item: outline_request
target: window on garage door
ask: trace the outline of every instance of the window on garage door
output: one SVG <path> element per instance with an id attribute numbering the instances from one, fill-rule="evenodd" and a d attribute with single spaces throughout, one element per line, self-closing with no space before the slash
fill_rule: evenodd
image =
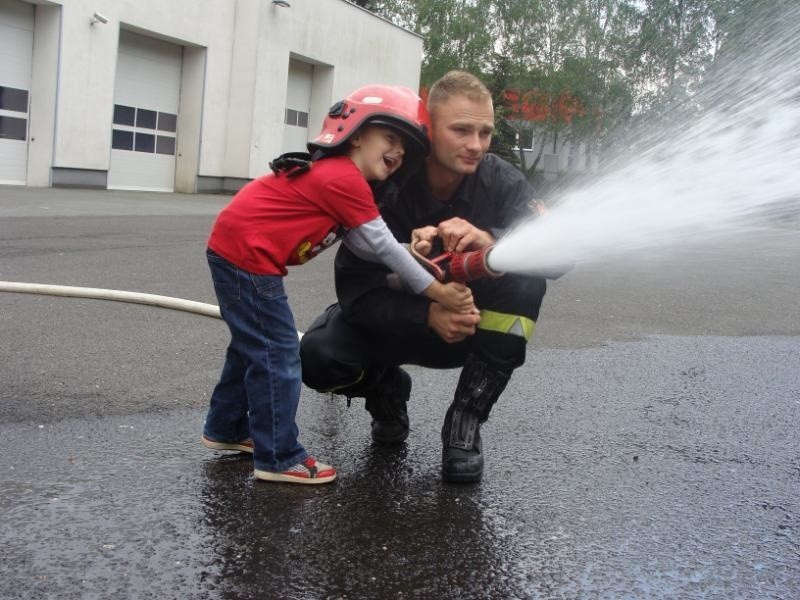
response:
<path id="1" fill-rule="evenodd" d="M 15 140 L 25 141 L 27 138 L 28 91 L 11 87 L 4 86 L 0 86 L 0 139 Z"/>
<path id="2" fill-rule="evenodd" d="M 300 127 L 307 128 L 308 126 L 309 113 L 304 111 L 286 108 L 285 113 L 285 124 Z"/>
<path id="3" fill-rule="evenodd" d="M 161 112 L 141 107 L 134 107 L 122 105 L 114 105 L 114 111 L 112 137 L 112 149 L 154 154 L 175 155 L 175 148 L 177 121 L 177 114 Z"/>

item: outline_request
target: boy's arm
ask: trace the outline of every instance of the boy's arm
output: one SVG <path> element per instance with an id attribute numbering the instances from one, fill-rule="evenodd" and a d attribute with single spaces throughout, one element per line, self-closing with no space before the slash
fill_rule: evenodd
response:
<path id="1" fill-rule="evenodd" d="M 434 277 L 421 267 L 411 255 L 394 237 L 380 216 L 349 231 L 343 241 L 344 245 L 357 256 L 367 261 L 382 263 L 401 278 L 415 294 L 421 294 L 433 283 Z"/>

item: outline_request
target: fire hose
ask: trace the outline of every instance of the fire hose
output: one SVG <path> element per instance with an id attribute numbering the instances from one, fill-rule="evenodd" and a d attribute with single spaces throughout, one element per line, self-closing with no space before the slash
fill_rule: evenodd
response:
<path id="1" fill-rule="evenodd" d="M 70 297 L 106 300 L 149 305 L 192 313 L 215 318 L 221 318 L 219 308 L 212 304 L 153 294 L 117 290 L 45 284 L 0 281 L 0 292 L 9 292 Z"/>
<path id="2" fill-rule="evenodd" d="M 4 281 L 0 281 L 0 292 L 22 293 L 104 300 L 148 305 L 191 313 L 221 319 L 219 307 L 212 304 L 172 297 L 147 293 L 84 287 Z M 453 281 L 463 283 L 486 277 L 495 278 L 503 275 L 491 268 L 489 260 L 493 245 L 481 250 L 462 253 L 447 252 L 432 259 L 427 258 L 412 247 L 408 247 L 416 260 L 440 281 L 445 282 Z M 301 337 L 303 332 L 298 332 Z"/>

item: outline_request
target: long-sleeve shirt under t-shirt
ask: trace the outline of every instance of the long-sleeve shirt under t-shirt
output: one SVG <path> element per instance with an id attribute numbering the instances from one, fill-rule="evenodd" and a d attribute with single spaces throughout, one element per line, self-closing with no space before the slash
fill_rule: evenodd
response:
<path id="1" fill-rule="evenodd" d="M 230 262 L 251 273 L 262 275 L 287 275 L 287 266 L 302 264 L 314 257 L 349 231 L 362 247 L 373 252 L 375 257 L 400 276 L 414 292 L 420 293 L 432 283 L 433 279 L 394 238 L 378 212 L 371 189 L 356 165 L 345 155 L 315 161 L 307 173 L 294 177 L 269 174 L 254 180 L 241 189 L 217 217 L 208 242 L 209 248 Z"/>

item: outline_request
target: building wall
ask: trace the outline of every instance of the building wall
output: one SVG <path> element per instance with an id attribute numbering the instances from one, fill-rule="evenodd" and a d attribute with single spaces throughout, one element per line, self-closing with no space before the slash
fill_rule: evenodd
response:
<path id="1" fill-rule="evenodd" d="M 228 139 L 229 168 L 237 168 L 236 176 L 258 173 L 282 149 L 281 136 L 274 135 L 283 129 L 284 113 L 266 108 L 274 101 L 282 107 L 286 97 L 290 57 L 314 65 L 314 84 L 308 130 L 312 138 L 320 128 L 326 111 L 333 101 L 364 84 L 380 82 L 406 85 L 418 89 L 422 55 L 422 39 L 402 30 L 358 7 L 342 0 L 293 0 L 290 10 L 276 7 L 270 2 L 250 0 L 238 4 L 243 25 L 244 41 L 236 40 L 234 54 L 247 56 L 257 76 L 238 83 L 234 86 L 241 101 L 253 103 L 249 115 L 242 111 L 237 118 L 250 120 L 239 125 L 239 134 Z M 257 52 L 253 57 L 250 51 L 254 46 Z M 236 110 L 237 103 L 231 103 L 231 110 Z"/>
<path id="2" fill-rule="evenodd" d="M 531 148 L 523 148 L 523 166 L 530 169 L 541 149 L 541 154 L 535 170 L 549 176 L 554 177 L 561 173 L 571 173 L 597 170 L 597 157 L 590 156 L 587 165 L 586 145 L 568 142 L 557 142 L 556 147 L 557 152 L 553 153 L 553 139 L 552 135 L 535 137 Z M 515 146 L 514 151 L 518 154 L 520 149 Z"/>
<path id="3" fill-rule="evenodd" d="M 344 0 L 290 0 L 291 8 L 278 7 L 268 0 L 37 0 L 34 39 L 34 70 L 31 91 L 30 137 L 36 132 L 34 143 L 29 138 L 28 185 L 47 185 L 53 183 L 93 184 L 103 187 L 109 167 L 119 31 L 123 29 L 176 44 L 183 49 L 176 166 L 176 189 L 189 192 L 234 187 L 265 172 L 269 161 L 281 152 L 290 58 L 313 65 L 313 83 L 308 132 L 311 138 L 318 132 L 328 106 L 358 86 L 378 82 L 418 88 L 422 55 L 422 39 Z M 90 23 L 96 10 L 109 21 Z"/>

